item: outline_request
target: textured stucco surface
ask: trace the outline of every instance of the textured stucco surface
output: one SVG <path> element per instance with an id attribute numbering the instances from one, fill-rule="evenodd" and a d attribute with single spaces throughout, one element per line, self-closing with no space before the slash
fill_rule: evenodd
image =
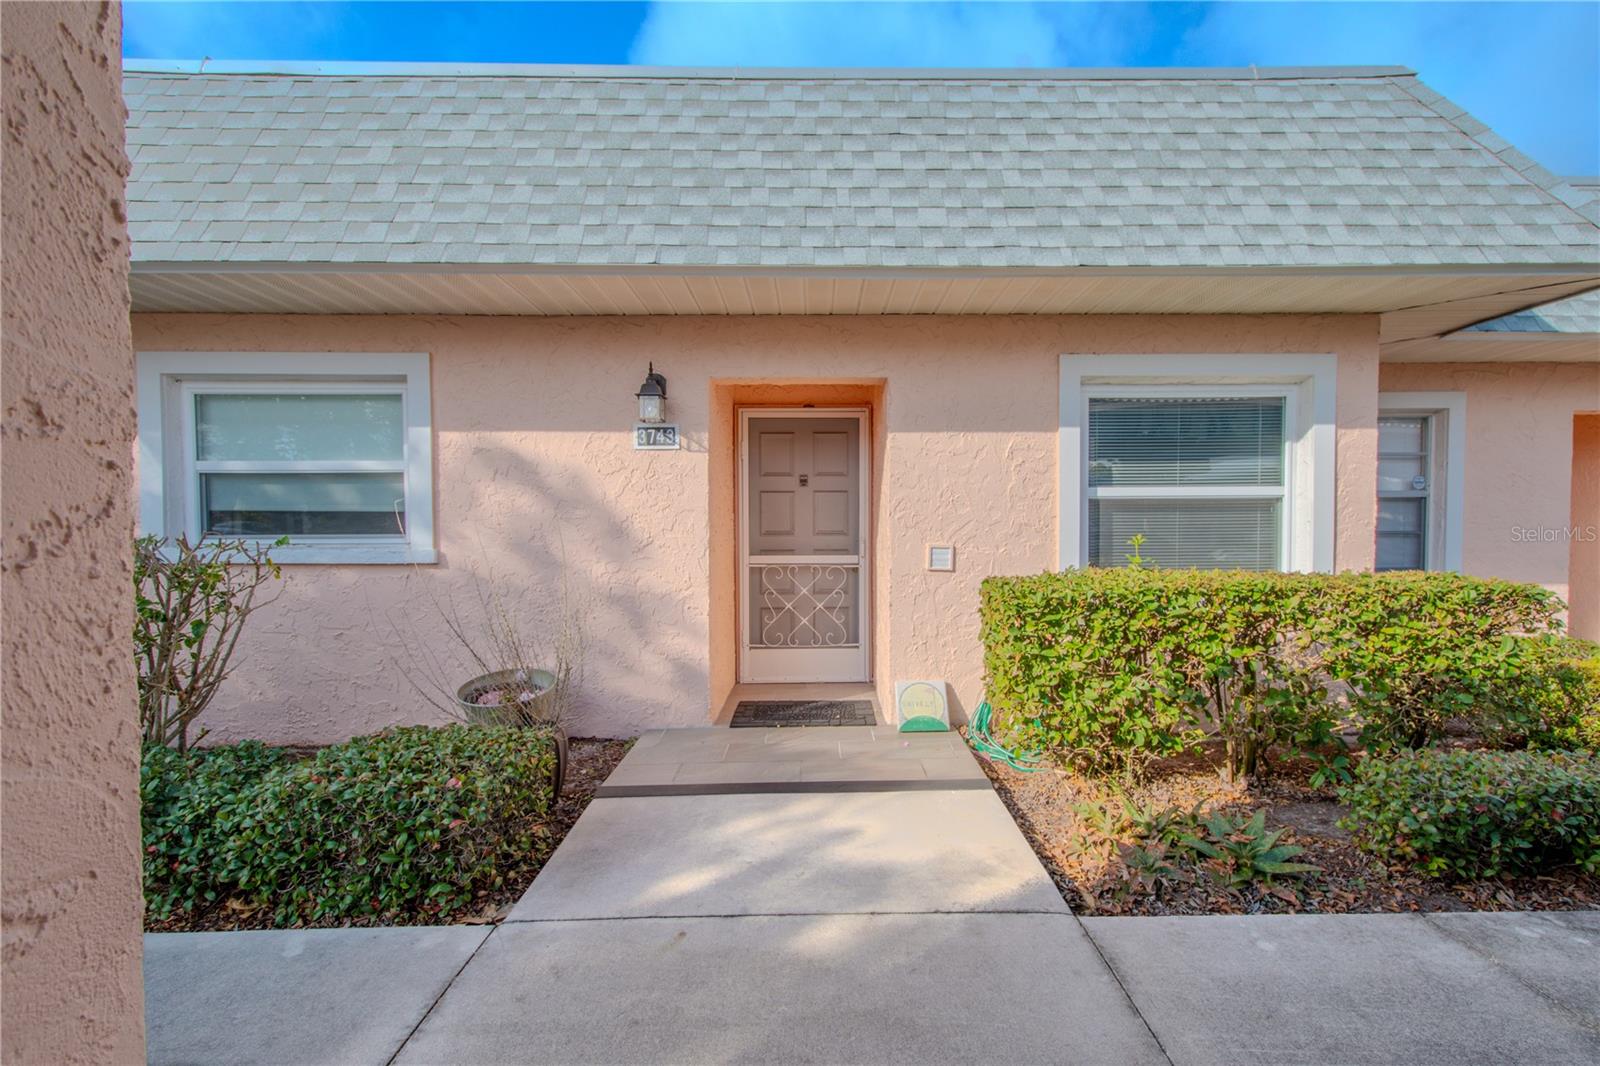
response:
<path id="1" fill-rule="evenodd" d="M 4 712 L 3 735 L 3 982 L 0 1056 L 6 1063 L 143 1062 L 137 779 L 138 740 L 130 634 L 132 367 L 128 314 L 119 13 L 113 4 L 0 4 L 4 88 L 3 275 L 3 574 Z"/>
<path id="2" fill-rule="evenodd" d="M 1383 391 L 1464 391 L 1466 395 L 1466 446 L 1463 569 L 1468 573 L 1539 583 L 1568 598 L 1570 545 L 1566 531 L 1572 520 L 1574 414 L 1600 408 L 1600 365 L 1525 363 L 1521 364 L 1385 364 L 1381 370 L 1380 387 Z M 1579 594 L 1597 595 L 1592 588 Z"/>
<path id="3" fill-rule="evenodd" d="M 428 623 L 430 599 L 463 590 L 474 565 L 519 588 L 554 595 L 563 562 L 576 594 L 590 605 L 588 675 L 576 731 L 616 734 L 707 722 L 732 682 L 732 405 L 789 401 L 866 403 L 872 407 L 874 455 L 874 673 L 881 700 L 897 678 L 940 677 L 950 680 L 958 711 L 976 705 L 982 680 L 977 618 L 978 583 L 990 574 L 1038 572 L 1057 564 L 1057 448 L 1059 356 L 1063 353 L 1335 352 L 1340 358 L 1337 566 L 1356 569 L 1372 562 L 1378 320 L 1370 316 L 627 318 L 376 317 L 140 315 L 133 320 L 138 350 L 429 351 L 438 474 L 435 505 L 441 562 L 429 567 L 292 566 L 282 597 L 252 622 L 238 670 L 208 715 L 214 739 L 255 735 L 282 741 L 328 741 L 397 722 L 432 719 L 395 665 L 390 619 L 398 614 Z M 679 452 L 634 452 L 630 444 L 636 391 L 649 359 L 669 380 L 669 419 L 681 424 L 686 446 Z M 954 573 L 928 573 L 922 563 L 929 542 L 956 546 Z"/>
<path id="4" fill-rule="evenodd" d="M 1572 635 L 1600 642 L 1600 412 L 1575 415 L 1573 425 L 1573 462 L 1571 484 L 1571 517 L 1572 537 L 1569 548 L 1569 624 Z"/>

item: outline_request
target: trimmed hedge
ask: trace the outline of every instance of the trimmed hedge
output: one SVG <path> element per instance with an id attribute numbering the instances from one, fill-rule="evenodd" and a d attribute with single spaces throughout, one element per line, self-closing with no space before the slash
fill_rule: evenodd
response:
<path id="1" fill-rule="evenodd" d="M 1361 761 L 1352 784 L 1340 792 L 1351 812 L 1340 824 L 1354 833 L 1360 846 L 1384 858 L 1404 862 L 1430 875 L 1480 879 L 1505 873 L 1530 874 L 1569 864 L 1600 873 L 1600 756 L 1575 752 L 1507 752 L 1427 750 Z"/>
<path id="2" fill-rule="evenodd" d="M 142 770 L 146 909 L 158 918 L 232 901 L 247 908 L 268 908 L 276 925 L 447 916 L 502 884 L 504 868 L 524 865 L 543 851 L 556 771 L 555 742 L 550 734 L 526 729 L 455 726 L 403 728 L 325 748 L 308 760 L 296 761 L 257 743 L 186 753 L 147 747 Z"/>
<path id="3" fill-rule="evenodd" d="M 1548 686 L 1549 659 L 1545 649 L 1554 639 L 1561 600 L 1540 586 L 1447 573 L 1404 572 L 1389 574 L 1348 574 L 1326 579 L 1315 601 L 1320 618 L 1311 626 L 1327 675 L 1350 686 L 1350 705 L 1362 724 L 1362 740 L 1369 749 L 1417 748 L 1438 739 L 1449 719 L 1469 719 L 1484 734 L 1518 730 L 1535 707 L 1533 693 Z"/>
<path id="4" fill-rule="evenodd" d="M 1526 730 L 1530 746 L 1543 749 L 1600 751 L 1600 644 L 1572 638 L 1547 641 L 1540 649 L 1545 668 L 1537 679 L 1537 686 L 1527 700 L 1533 718 Z"/>
<path id="5" fill-rule="evenodd" d="M 1545 682 L 1544 635 L 1553 632 L 1559 600 L 1542 587 L 1448 573 L 1347 574 L 1335 575 L 1144 569 L 1131 566 L 984 580 L 981 608 L 988 696 L 1001 726 L 1020 747 L 1039 749 L 1089 770 L 1127 770 L 1186 749 L 1208 733 L 1224 738 L 1231 772 L 1252 773 L 1272 743 L 1325 740 L 1344 699 L 1361 720 L 1365 742 L 1375 750 L 1420 745 L 1438 737 L 1449 719 L 1474 715 L 1501 722 Z"/>

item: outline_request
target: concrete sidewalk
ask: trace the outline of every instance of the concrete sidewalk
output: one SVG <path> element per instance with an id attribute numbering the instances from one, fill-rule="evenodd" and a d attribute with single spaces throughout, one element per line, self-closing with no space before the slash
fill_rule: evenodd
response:
<path id="1" fill-rule="evenodd" d="M 1086 919 L 1073 917 L 994 793 L 965 784 L 939 790 L 926 765 L 933 759 L 972 758 L 964 749 L 927 752 L 874 736 L 863 753 L 834 730 L 784 730 L 786 738 L 695 732 L 636 747 L 617 773 L 643 786 L 673 786 L 667 794 L 595 800 L 503 926 L 148 936 L 146 941 L 151 1062 L 551 1063 L 760 1062 L 873 1063 L 1465 1063 L 1600 1062 L 1600 914 Z M 907 790 L 815 792 L 813 781 L 846 763 L 879 789 L 903 780 Z M 699 763 L 750 767 L 714 771 L 716 794 L 686 795 L 681 769 Z M 806 764 L 779 793 L 770 765 Z M 969 782 L 965 768 L 939 762 L 938 774 Z"/>

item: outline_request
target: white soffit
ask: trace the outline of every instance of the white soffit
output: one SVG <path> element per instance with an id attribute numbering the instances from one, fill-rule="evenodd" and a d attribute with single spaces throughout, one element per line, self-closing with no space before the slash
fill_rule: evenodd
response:
<path id="1" fill-rule="evenodd" d="M 1381 346 L 1381 357 L 1384 362 L 1439 363 L 1493 362 L 1498 363 L 1549 362 L 1600 364 L 1600 333 L 1576 334 L 1529 334 L 1464 332 L 1442 337 L 1429 337 Z"/>
<path id="2" fill-rule="evenodd" d="M 1596 287 L 1600 276 L 1583 268 L 1552 268 L 1539 272 L 1315 270 L 1271 272 L 1204 270 L 959 274 L 945 272 L 797 271 L 756 275 L 718 271 L 634 270 L 584 274 L 536 271 L 261 266 L 247 268 L 135 263 L 130 281 L 134 312 L 342 314 L 581 315 L 981 314 L 1382 314 L 1385 342 L 1441 335 L 1479 321 Z"/>

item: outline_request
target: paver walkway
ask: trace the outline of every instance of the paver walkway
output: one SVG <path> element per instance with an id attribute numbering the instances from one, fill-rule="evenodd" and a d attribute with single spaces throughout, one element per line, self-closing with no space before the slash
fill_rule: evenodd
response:
<path id="1" fill-rule="evenodd" d="M 965 748 L 952 736 L 908 737 L 867 729 L 683 730 L 647 735 L 631 752 L 502 926 L 147 936 L 151 1062 L 457 1063 L 540 1062 L 1097 1063 L 1600 1062 L 1600 914 L 1087 919 L 1073 917 Z"/>

